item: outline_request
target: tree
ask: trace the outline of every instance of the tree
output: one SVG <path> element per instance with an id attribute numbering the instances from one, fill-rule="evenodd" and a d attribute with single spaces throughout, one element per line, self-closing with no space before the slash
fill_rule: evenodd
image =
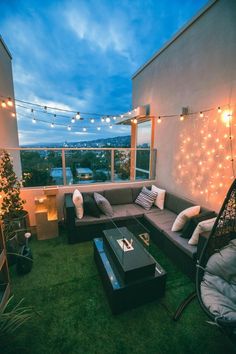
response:
<path id="1" fill-rule="evenodd" d="M 1 208 L 1 219 L 8 218 L 15 218 L 20 216 L 24 214 L 23 207 L 25 201 L 21 199 L 20 194 L 20 190 L 21 184 L 16 175 L 13 169 L 13 165 L 9 154 L 4 150 L 3 150 L 0 157 L 0 191 L 2 199 Z"/>

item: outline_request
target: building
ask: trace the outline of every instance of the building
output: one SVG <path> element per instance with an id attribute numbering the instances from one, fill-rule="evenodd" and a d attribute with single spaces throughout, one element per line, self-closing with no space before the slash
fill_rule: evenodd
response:
<path id="1" fill-rule="evenodd" d="M 91 180 L 93 177 L 93 173 L 91 169 L 90 168 L 86 168 L 80 167 L 78 168 L 76 168 L 76 173 L 79 180 L 84 181 Z"/>
<path id="2" fill-rule="evenodd" d="M 1 106 L 6 104 L 6 109 L 0 109 L 0 117 L 1 125 L 0 134 L 1 148 L 5 148 L 9 147 L 14 148 L 18 148 L 19 144 L 16 114 L 14 98 L 14 90 L 12 70 L 12 57 L 10 52 L 2 37 L 0 35 L 0 98 Z M 19 152 L 11 152 L 14 159 L 14 165 L 16 173 L 21 177 L 21 170 L 20 157 Z M 6 99 L 10 96 L 10 100 Z"/>
<path id="3" fill-rule="evenodd" d="M 52 168 L 50 172 L 50 175 L 53 181 L 53 184 L 58 185 L 63 185 L 64 182 L 63 177 L 63 169 L 61 168 Z M 73 184 L 73 176 L 70 167 L 66 167 L 66 181 L 69 185 Z"/>
<path id="4" fill-rule="evenodd" d="M 218 209 L 234 177 L 231 160 L 229 127 L 225 121 L 228 113 L 235 113 L 236 93 L 236 67 L 235 63 L 236 51 L 236 28 L 235 24 L 236 12 L 236 2 L 232 0 L 212 1 L 169 41 L 133 75 L 133 107 L 150 104 L 150 115 L 156 117 L 157 124 L 153 128 L 154 137 L 153 142 L 158 152 L 157 156 L 156 173 L 158 184 L 175 193 L 191 199 L 198 203 Z M 186 108 L 190 115 L 185 116 L 184 122 L 179 120 L 182 111 L 186 113 Z M 232 135 L 236 134 L 235 125 L 231 125 Z M 177 115 L 174 117 L 158 117 L 167 115 Z M 206 111 L 202 113 L 203 117 L 199 117 L 201 111 Z M 236 146 L 233 146 L 234 154 L 236 151 Z M 217 113 L 220 105 L 221 112 Z"/>

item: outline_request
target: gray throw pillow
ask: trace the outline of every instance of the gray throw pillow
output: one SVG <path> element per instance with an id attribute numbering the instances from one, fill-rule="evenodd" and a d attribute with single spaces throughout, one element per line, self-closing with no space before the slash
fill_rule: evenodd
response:
<path id="1" fill-rule="evenodd" d="M 97 205 L 101 212 L 107 216 L 112 217 L 114 213 L 112 208 L 111 205 L 107 199 L 100 194 L 95 192 L 94 195 L 94 199 Z"/>

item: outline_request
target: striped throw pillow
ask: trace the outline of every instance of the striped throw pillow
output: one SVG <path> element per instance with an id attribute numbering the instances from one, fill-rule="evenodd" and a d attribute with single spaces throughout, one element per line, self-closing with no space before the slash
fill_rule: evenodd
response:
<path id="1" fill-rule="evenodd" d="M 158 194 L 158 193 L 147 189 L 146 187 L 143 187 L 140 193 L 135 201 L 135 203 L 143 207 L 144 209 L 149 210 L 150 210 L 154 202 L 155 201 Z"/>

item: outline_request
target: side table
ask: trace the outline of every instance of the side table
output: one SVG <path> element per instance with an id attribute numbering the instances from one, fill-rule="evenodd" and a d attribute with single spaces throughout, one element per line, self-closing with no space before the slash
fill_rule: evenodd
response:
<path id="1" fill-rule="evenodd" d="M 56 187 L 44 188 L 44 195 L 39 197 L 35 197 L 35 205 L 36 209 L 35 210 L 36 224 L 37 236 L 38 240 L 50 239 L 51 238 L 58 237 L 58 223 L 57 202 L 57 198 L 58 188 Z"/>

